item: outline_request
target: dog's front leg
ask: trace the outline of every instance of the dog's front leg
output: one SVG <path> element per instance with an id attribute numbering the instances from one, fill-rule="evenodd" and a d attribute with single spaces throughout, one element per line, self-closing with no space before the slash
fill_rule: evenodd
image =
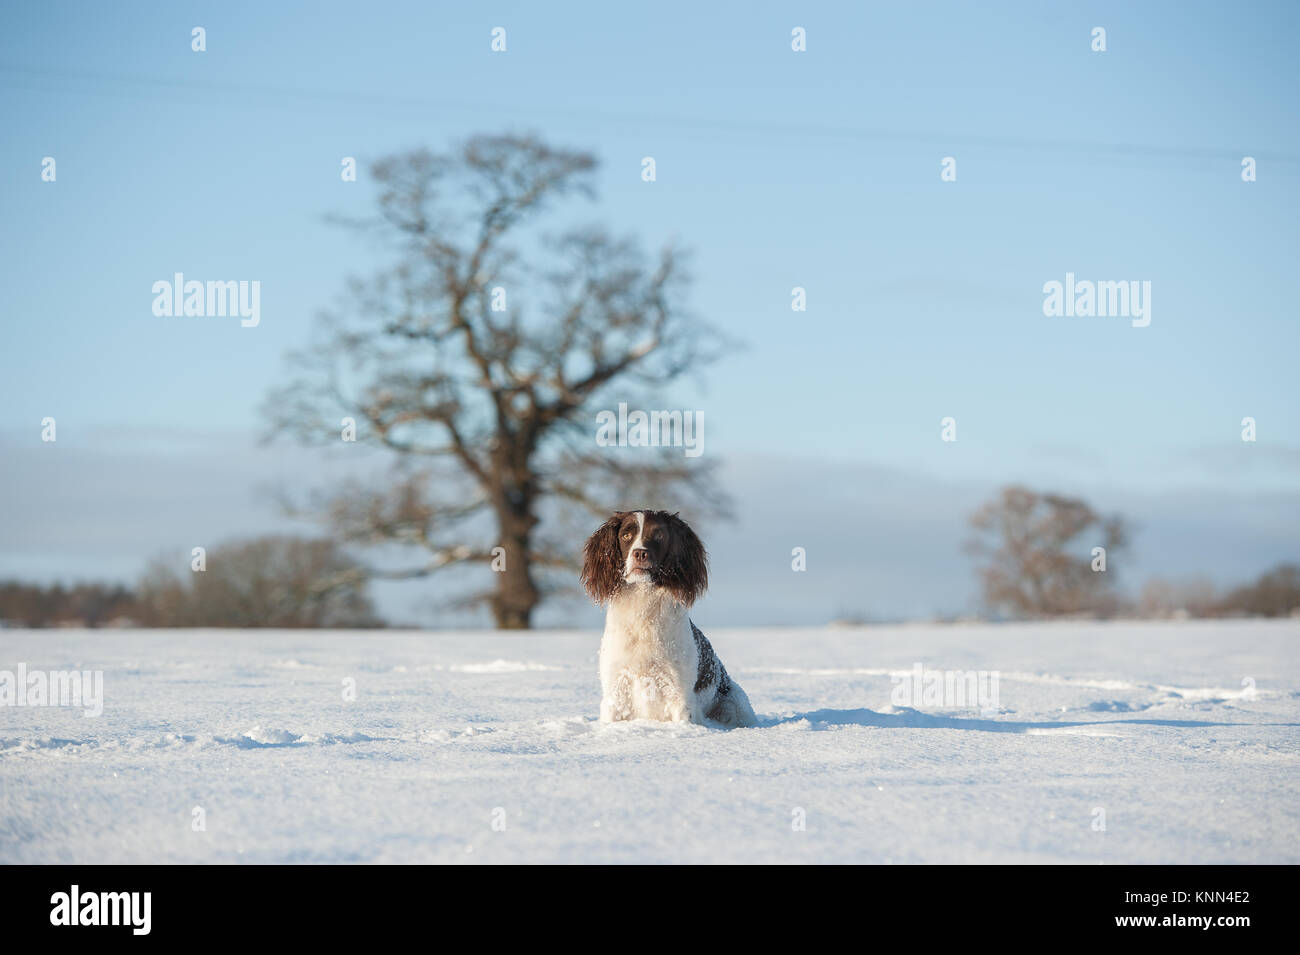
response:
<path id="1" fill-rule="evenodd" d="M 692 722 L 691 707 L 683 700 L 676 700 L 666 709 L 666 717 L 668 721 L 677 722 Z"/>
<path id="2" fill-rule="evenodd" d="M 633 718 L 632 683 L 630 673 L 623 671 L 612 678 L 611 682 L 604 690 L 600 710 L 600 720 L 604 722 L 625 721 Z"/>
<path id="3" fill-rule="evenodd" d="M 662 698 L 662 708 L 663 720 L 675 722 L 688 722 L 692 720 L 692 709 L 687 695 L 676 682 L 664 681 L 660 685 L 660 691 Z"/>

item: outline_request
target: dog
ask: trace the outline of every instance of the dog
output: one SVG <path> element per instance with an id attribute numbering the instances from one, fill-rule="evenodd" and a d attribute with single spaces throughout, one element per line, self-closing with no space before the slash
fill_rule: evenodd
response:
<path id="1" fill-rule="evenodd" d="M 618 511 L 596 530 L 586 542 L 581 580 L 593 601 L 608 608 L 599 657 L 602 698 L 599 718 L 604 722 L 644 719 L 736 727 L 755 726 L 757 719 L 745 691 L 731 679 L 706 637 L 688 617 L 688 610 L 708 586 L 708 558 L 700 538 L 677 514 L 659 510 Z"/>

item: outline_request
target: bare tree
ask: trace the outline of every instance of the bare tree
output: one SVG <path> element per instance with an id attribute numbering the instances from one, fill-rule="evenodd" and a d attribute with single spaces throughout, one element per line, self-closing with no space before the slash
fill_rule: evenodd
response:
<path id="1" fill-rule="evenodd" d="M 632 242 L 591 226 L 567 226 L 555 234 L 538 232 L 541 219 L 561 197 L 591 195 L 592 156 L 551 146 L 532 136 L 476 137 L 446 155 L 420 151 L 385 159 L 372 169 L 380 188 L 378 218 L 351 223 L 393 254 L 397 264 L 367 281 L 353 280 L 343 306 L 321 317 L 316 343 L 292 357 L 297 376 L 267 401 L 273 431 L 317 443 L 338 443 L 344 417 L 356 421 L 356 440 L 392 451 L 400 463 L 396 475 L 377 490 L 354 484 L 315 500 L 313 509 L 347 542 L 364 545 L 405 544 L 425 552 L 418 565 L 373 572 L 386 577 L 422 577 L 451 566 L 478 563 L 498 571 L 491 589 L 467 595 L 464 602 L 485 601 L 501 628 L 528 628 L 536 606 L 552 589 L 538 575 L 549 569 L 574 569 L 580 537 L 542 531 L 543 518 L 557 531 L 574 508 L 603 517 L 617 505 L 679 506 L 688 499 L 699 517 L 726 507 L 705 466 L 662 449 L 633 456 L 612 454 L 595 443 L 594 409 L 641 397 L 627 389 L 658 390 L 716 354 L 719 337 L 687 313 L 682 300 L 686 279 L 679 255 L 670 247 L 650 259 Z"/>
<path id="2" fill-rule="evenodd" d="M 1127 543 L 1127 530 L 1121 517 L 1101 517 L 1085 501 L 1048 493 L 1041 494 L 1021 486 L 1006 486 L 970 518 L 975 533 L 966 547 L 981 563 L 978 570 L 987 606 L 1020 617 L 1041 617 L 1068 614 L 1114 612 L 1118 603 L 1111 585 L 1113 572 L 1108 564 L 1104 572 L 1094 569 L 1093 547 L 1104 547 L 1106 560 Z"/>

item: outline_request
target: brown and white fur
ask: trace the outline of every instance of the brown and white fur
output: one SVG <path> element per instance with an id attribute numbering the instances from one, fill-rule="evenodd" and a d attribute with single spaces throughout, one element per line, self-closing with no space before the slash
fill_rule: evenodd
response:
<path id="1" fill-rule="evenodd" d="M 654 510 L 616 512 L 585 542 L 582 580 L 592 599 L 609 608 L 598 660 L 602 687 L 601 720 L 607 722 L 637 719 L 680 721 L 736 727 L 756 725 L 756 717 L 744 690 L 730 678 L 708 640 L 688 617 L 688 609 L 707 587 L 707 555 L 697 535 L 678 515 Z"/>

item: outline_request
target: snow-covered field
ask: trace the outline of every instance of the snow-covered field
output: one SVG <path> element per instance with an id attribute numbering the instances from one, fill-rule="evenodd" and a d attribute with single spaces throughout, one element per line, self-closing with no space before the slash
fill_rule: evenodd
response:
<path id="1" fill-rule="evenodd" d="M 725 731 L 688 725 L 597 723 L 596 632 L 470 633 L 235 631 L 0 631 L 0 671 L 103 670 L 103 714 L 93 719 L 70 707 L 0 707 L 0 861 L 13 863 L 268 862 L 711 862 L 1297 863 L 1300 854 L 1300 621 L 874 627 L 859 629 L 719 630 L 705 630 L 765 723 L 759 728 Z M 999 671 L 997 711 L 891 704 L 891 671 L 910 671 L 916 662 L 936 670 Z"/>

